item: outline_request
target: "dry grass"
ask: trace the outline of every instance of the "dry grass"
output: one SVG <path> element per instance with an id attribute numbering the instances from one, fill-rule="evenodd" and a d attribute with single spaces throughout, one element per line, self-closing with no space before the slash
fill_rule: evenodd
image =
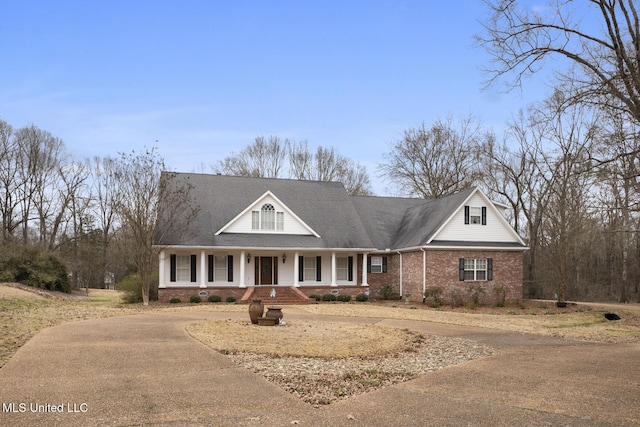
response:
<path id="1" fill-rule="evenodd" d="M 626 343 L 640 343 L 640 305 L 632 305 L 613 308 L 592 307 L 582 304 L 566 309 L 557 309 L 550 303 L 530 301 L 521 307 L 491 308 L 452 311 L 447 309 L 437 310 L 420 305 L 412 306 L 401 304 L 397 306 L 380 304 L 354 303 L 323 304 L 302 306 L 295 308 L 313 314 L 418 320 L 546 335 L 605 342 Z M 0 284 L 0 368 L 25 343 L 41 329 L 70 321 L 164 311 L 180 311 L 205 310 L 246 312 L 247 306 L 230 304 L 174 305 L 158 305 L 145 308 L 138 304 L 122 304 L 120 295 L 117 291 L 90 290 L 88 295 L 81 293 L 71 295 L 41 291 L 30 288 L 22 289 L 16 285 Z M 621 316 L 621 321 L 607 322 L 601 314 L 606 311 L 614 311 Z M 317 346 L 338 340 L 316 339 Z M 344 329 L 346 335 L 357 335 L 362 332 Z M 322 332 L 314 328 L 306 331 Z"/>
<path id="2" fill-rule="evenodd" d="M 194 338 L 223 353 L 236 352 L 250 352 L 283 356 L 314 357 L 324 358 L 335 357 L 360 357 L 384 355 L 409 346 L 412 338 L 412 334 L 393 328 L 371 325 L 361 325 L 321 321 L 317 322 L 297 321 L 284 326 L 268 327 L 260 327 L 253 325 L 248 321 L 227 321 L 203 321 L 188 326 L 187 330 Z"/>
<path id="3" fill-rule="evenodd" d="M 528 301 L 516 307 L 485 307 L 477 309 L 432 309 L 421 305 L 357 304 L 321 304 L 302 307 L 303 310 L 312 314 L 319 314 L 339 316 L 375 317 L 424 321 L 457 325 L 479 327 L 507 331 L 562 337 L 581 340 L 615 343 L 640 343 L 640 308 L 639 304 L 619 305 L 614 308 L 595 304 L 576 304 L 564 309 L 555 307 L 553 303 L 537 301 Z M 608 311 L 615 311 L 623 320 L 610 322 L 602 314 Z"/>

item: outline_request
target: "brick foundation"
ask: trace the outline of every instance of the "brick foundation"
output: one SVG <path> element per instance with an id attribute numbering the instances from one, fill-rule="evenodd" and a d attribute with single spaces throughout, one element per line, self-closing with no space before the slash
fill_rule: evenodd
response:
<path id="1" fill-rule="evenodd" d="M 212 295 L 217 295 L 221 296 L 223 303 L 227 297 L 232 296 L 239 302 L 247 289 L 224 287 L 217 288 L 209 287 L 205 289 L 197 287 L 188 288 L 182 287 L 158 288 L 158 302 L 163 303 L 168 303 L 171 298 L 179 298 L 182 303 L 188 303 L 192 296 L 201 296 L 203 302 L 207 301 L 207 298 Z M 199 292 L 206 292 L 206 295 L 202 296 Z"/>

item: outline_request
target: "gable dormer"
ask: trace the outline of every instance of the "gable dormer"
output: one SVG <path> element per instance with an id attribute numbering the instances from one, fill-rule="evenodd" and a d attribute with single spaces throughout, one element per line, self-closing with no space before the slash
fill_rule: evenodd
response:
<path id="1" fill-rule="evenodd" d="M 522 240 L 508 223 L 504 215 L 504 209 L 496 205 L 477 188 L 455 211 L 449 218 L 434 234 L 427 243 L 434 241 L 487 242 L 516 243 L 524 245 Z"/>
<path id="2" fill-rule="evenodd" d="M 296 235 L 312 235 L 317 237 L 321 237 L 269 190 L 246 208 L 214 234 L 231 233 L 279 234 Z"/>

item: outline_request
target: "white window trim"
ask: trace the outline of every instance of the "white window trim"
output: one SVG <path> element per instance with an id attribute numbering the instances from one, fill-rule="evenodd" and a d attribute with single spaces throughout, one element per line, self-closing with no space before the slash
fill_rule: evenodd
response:
<path id="1" fill-rule="evenodd" d="M 482 207 L 473 206 L 469 206 L 469 224 L 474 225 L 482 225 Z"/>
<path id="2" fill-rule="evenodd" d="M 191 255 L 176 255 L 176 282 L 191 282 Z"/>
<path id="3" fill-rule="evenodd" d="M 308 281 L 316 281 L 317 275 L 317 260 L 316 256 L 303 256 L 303 281 L 307 282 Z M 308 266 L 307 262 L 308 260 L 313 262 L 313 267 Z M 309 273 L 312 277 L 307 277 Z"/>
<path id="4" fill-rule="evenodd" d="M 377 274 L 378 273 L 383 273 L 383 257 L 381 256 L 371 256 L 371 273 Z"/>
<path id="5" fill-rule="evenodd" d="M 349 278 L 349 256 L 336 256 L 336 280 L 343 282 L 347 282 Z M 341 262 L 344 262 L 344 266 L 342 268 L 340 265 Z"/>
<path id="6" fill-rule="evenodd" d="M 214 255 L 213 278 L 215 282 L 227 282 L 228 276 L 228 260 L 227 255 Z M 218 262 L 222 259 L 224 267 L 218 266 Z"/>
<path id="7" fill-rule="evenodd" d="M 285 216 L 283 211 L 276 210 L 272 204 L 266 203 L 261 206 L 259 210 L 251 210 L 251 227 L 252 231 L 263 231 L 267 232 L 280 231 L 284 231 Z M 271 207 L 271 209 L 266 209 L 267 205 Z"/>
<path id="8" fill-rule="evenodd" d="M 488 271 L 488 262 L 486 258 L 479 259 L 471 258 L 464 258 L 464 281 L 487 281 Z M 473 273 L 473 278 L 467 278 L 467 273 Z M 478 278 L 478 273 L 484 273 L 484 278 Z M 479 264 L 483 262 L 485 267 L 480 269 Z M 467 268 L 468 262 L 471 264 L 470 268 Z"/>

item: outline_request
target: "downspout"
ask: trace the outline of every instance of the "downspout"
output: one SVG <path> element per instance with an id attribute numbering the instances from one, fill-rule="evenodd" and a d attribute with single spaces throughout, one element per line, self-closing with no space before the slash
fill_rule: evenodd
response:
<path id="1" fill-rule="evenodd" d="M 425 295 L 426 289 L 426 253 L 425 249 L 421 247 L 420 250 L 422 251 L 423 255 L 423 266 L 422 271 L 423 275 L 422 294 L 422 300 L 423 304 L 425 303 L 426 299 Z"/>
<path id="2" fill-rule="evenodd" d="M 402 254 L 399 250 L 395 252 L 399 255 L 399 292 L 401 299 L 403 295 L 403 259 Z"/>

